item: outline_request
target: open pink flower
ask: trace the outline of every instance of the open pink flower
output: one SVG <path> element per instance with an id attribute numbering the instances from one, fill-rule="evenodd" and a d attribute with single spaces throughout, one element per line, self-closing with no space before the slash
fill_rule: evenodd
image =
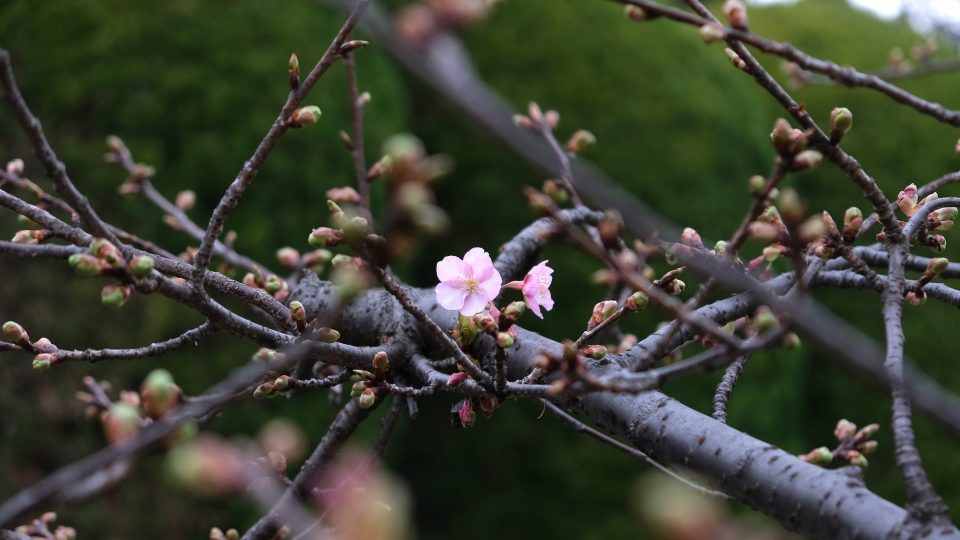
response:
<path id="1" fill-rule="evenodd" d="M 437 275 L 440 282 L 436 287 L 437 300 L 445 309 L 456 310 L 467 317 L 478 313 L 500 293 L 502 278 L 493 265 L 490 255 L 481 248 L 477 247 L 468 251 L 462 260 L 454 256 L 447 256 L 437 264 Z"/>
<path id="2" fill-rule="evenodd" d="M 524 278 L 523 281 L 516 281 L 508 283 L 506 287 L 521 290 L 526 304 L 537 317 L 543 318 L 540 308 L 541 306 L 549 312 L 554 305 L 549 289 L 552 282 L 552 274 L 554 270 L 546 265 L 548 261 L 542 261 L 531 269 Z"/>

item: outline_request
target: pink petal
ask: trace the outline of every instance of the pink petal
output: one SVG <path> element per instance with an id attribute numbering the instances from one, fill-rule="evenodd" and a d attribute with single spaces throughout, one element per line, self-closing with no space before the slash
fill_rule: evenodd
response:
<path id="1" fill-rule="evenodd" d="M 466 295 L 466 297 L 460 309 L 460 313 L 465 316 L 472 316 L 481 312 L 489 301 L 486 297 L 479 293 L 471 293 Z"/>
<path id="2" fill-rule="evenodd" d="M 533 297 L 526 297 L 525 295 L 524 299 L 527 305 L 531 312 L 539 318 L 544 319 L 540 309 L 539 305 Z"/>
<path id="3" fill-rule="evenodd" d="M 466 277 L 465 266 L 464 262 L 458 257 L 452 256 L 448 256 L 437 263 L 436 269 L 438 278 L 441 282 L 454 281 L 463 281 Z"/>
<path id="4" fill-rule="evenodd" d="M 486 280 L 479 282 L 479 287 L 482 294 L 486 297 L 487 301 L 491 301 L 496 298 L 500 292 L 502 283 L 502 279 L 499 273 L 492 267 L 493 271 L 492 273 Z"/>
<path id="5" fill-rule="evenodd" d="M 450 310 L 459 310 L 463 307 L 467 294 L 465 290 L 450 283 L 445 282 L 437 285 L 435 290 L 438 301 L 443 308 Z"/>
<path id="6" fill-rule="evenodd" d="M 473 268 L 475 276 L 482 280 L 479 276 L 482 272 L 486 272 L 487 267 L 493 268 L 493 264 L 489 254 L 481 248 L 476 247 L 469 250 L 465 255 L 463 260 L 468 265 Z"/>

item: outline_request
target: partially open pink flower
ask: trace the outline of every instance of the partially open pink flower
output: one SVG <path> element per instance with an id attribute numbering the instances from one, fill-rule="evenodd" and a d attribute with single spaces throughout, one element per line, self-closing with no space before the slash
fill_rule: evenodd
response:
<path id="1" fill-rule="evenodd" d="M 447 309 L 458 310 L 465 316 L 472 316 L 478 313 L 500 293 L 502 278 L 495 268 L 489 254 L 478 247 L 468 251 L 462 260 L 454 256 L 447 256 L 437 264 L 437 275 L 440 282 L 436 287 L 436 294 L 439 304 Z"/>
<path id="2" fill-rule="evenodd" d="M 527 274 L 522 281 L 516 281 L 508 283 L 506 287 L 521 290 L 526 304 L 537 317 L 543 318 L 540 308 L 541 306 L 549 312 L 554 305 L 549 289 L 552 282 L 552 277 L 553 269 L 547 266 L 547 261 L 542 261 L 532 268 Z"/>

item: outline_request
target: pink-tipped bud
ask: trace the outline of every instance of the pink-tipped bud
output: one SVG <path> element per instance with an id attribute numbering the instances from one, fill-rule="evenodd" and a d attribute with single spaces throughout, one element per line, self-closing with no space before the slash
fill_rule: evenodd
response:
<path id="1" fill-rule="evenodd" d="M 927 296 L 925 292 L 921 289 L 909 290 L 905 295 L 905 298 L 910 305 L 915 306 L 919 306 L 924 304 L 927 300 Z"/>
<path id="2" fill-rule="evenodd" d="M 855 434 L 854 439 L 856 441 L 864 441 L 871 438 L 880 428 L 879 424 L 873 423 L 862 428 Z"/>
<path id="3" fill-rule="evenodd" d="M 798 457 L 802 460 L 815 465 L 822 466 L 829 465 L 834 459 L 834 455 L 827 447 L 820 447 Z"/>
<path id="4" fill-rule="evenodd" d="M 650 13 L 649 15 L 642 7 L 630 4 L 625 5 L 624 12 L 628 19 L 636 22 L 640 22 L 648 20 L 652 18 Z"/>
<path id="5" fill-rule="evenodd" d="M 759 335 L 767 332 L 778 326 L 779 322 L 774 313 L 766 306 L 761 306 L 756 311 L 752 319 L 752 326 Z"/>
<path id="6" fill-rule="evenodd" d="M 597 226 L 602 243 L 609 249 L 618 249 L 620 245 L 621 237 L 625 227 L 622 215 L 617 210 L 607 210 Z"/>
<path id="7" fill-rule="evenodd" d="M 384 351 L 378 351 L 374 356 L 371 363 L 373 368 L 376 373 L 381 374 L 385 373 L 389 371 L 390 365 L 388 354 Z"/>
<path id="8" fill-rule="evenodd" d="M 514 337 L 508 332 L 498 332 L 496 339 L 496 344 L 498 348 L 504 349 L 511 348 L 514 344 Z"/>
<path id="9" fill-rule="evenodd" d="M 456 387 L 462 383 L 463 381 L 467 379 L 468 375 L 466 372 L 458 371 L 449 376 L 446 383 L 448 387 Z"/>
<path id="10" fill-rule="evenodd" d="M 727 55 L 733 66 L 742 71 L 749 71 L 746 63 L 736 52 L 729 48 L 725 48 L 724 52 Z"/>
<path id="11" fill-rule="evenodd" d="M 497 332 L 498 328 L 497 321 L 488 313 L 482 313 L 474 316 L 473 321 L 476 325 L 486 333 L 491 334 Z"/>
<path id="12" fill-rule="evenodd" d="M 290 125 L 297 128 L 309 125 L 317 124 L 322 114 L 320 108 L 316 106 L 306 106 L 296 109 L 291 115 L 289 121 Z"/>
<path id="13" fill-rule="evenodd" d="M 32 363 L 32 368 L 37 371 L 46 371 L 58 361 L 55 355 L 50 353 L 41 353 L 36 355 Z"/>
<path id="14" fill-rule="evenodd" d="M 700 236 L 697 231 L 692 228 L 688 227 L 683 229 L 680 240 L 681 243 L 687 246 L 698 249 L 703 249 L 704 245 Z"/>
<path id="15" fill-rule="evenodd" d="M 679 279 L 673 279 L 663 286 L 664 291 L 669 295 L 678 296 L 684 292 L 685 288 L 685 282 Z"/>
<path id="16" fill-rule="evenodd" d="M 502 317 L 511 325 L 517 322 L 524 313 L 527 305 L 522 301 L 514 301 L 507 305 L 502 312 Z"/>
<path id="17" fill-rule="evenodd" d="M 300 255 L 299 251 L 292 247 L 286 246 L 276 251 L 276 258 L 281 265 L 287 268 L 296 268 L 300 263 Z"/>
<path id="18" fill-rule="evenodd" d="M 949 260 L 945 258 L 934 258 L 929 261 L 925 273 L 933 277 L 937 276 L 944 272 L 948 268 Z"/>
<path id="19" fill-rule="evenodd" d="M 755 175 L 748 178 L 748 190 L 750 194 L 756 197 L 764 196 L 766 192 L 767 180 L 763 176 Z"/>
<path id="20" fill-rule="evenodd" d="M 591 330 L 599 325 L 616 313 L 618 309 L 618 305 L 616 301 L 610 300 L 598 302 L 594 307 L 591 316 L 587 324 L 587 329 Z"/>
<path id="21" fill-rule="evenodd" d="M 911 183 L 898 193 L 897 204 L 901 211 L 908 216 L 912 216 L 918 204 L 918 194 L 916 185 Z"/>
<path id="22" fill-rule="evenodd" d="M 327 199 L 342 205 L 343 204 L 357 205 L 361 202 L 361 198 L 358 192 L 353 188 L 348 186 L 346 187 L 337 187 L 329 189 L 326 193 Z"/>
<path id="23" fill-rule="evenodd" d="M 176 407 L 180 400 L 180 389 L 175 383 L 172 375 L 167 370 L 157 369 L 150 372 L 141 385 L 140 398 L 143 410 L 150 418 L 157 419 L 163 416 Z"/>
<path id="24" fill-rule="evenodd" d="M 103 287 L 101 291 L 101 301 L 103 305 L 111 308 L 118 309 L 124 305 L 131 295 L 133 290 L 131 286 L 127 285 L 110 284 Z"/>
<path id="25" fill-rule="evenodd" d="M 309 245 L 316 248 L 334 247 L 342 243 L 346 239 L 343 231 L 326 227 L 317 227 L 311 232 L 308 238 Z"/>
<path id="26" fill-rule="evenodd" d="M 468 427 L 474 424 L 476 416 L 474 409 L 472 399 L 467 398 L 462 401 L 458 410 L 457 411 L 457 417 L 462 427 Z"/>
<path id="27" fill-rule="evenodd" d="M 280 277 L 275 274 L 270 274 L 265 278 L 264 283 L 264 288 L 268 293 L 273 294 L 277 293 L 283 289 L 284 281 Z"/>
<path id="28" fill-rule="evenodd" d="M 533 129 L 533 124 L 530 118 L 524 115 L 520 114 L 515 114 L 511 117 L 515 126 L 525 129 Z"/>
<path id="29" fill-rule="evenodd" d="M 125 262 L 119 249 L 106 239 L 102 238 L 96 238 L 89 247 L 90 253 L 115 268 L 121 268 L 125 266 Z"/>
<path id="30" fill-rule="evenodd" d="M 774 148 L 781 154 L 787 154 L 791 152 L 792 136 L 793 130 L 788 121 L 782 118 L 778 118 L 775 122 L 770 137 Z"/>
<path id="31" fill-rule="evenodd" d="M 947 242 L 945 236 L 938 234 L 927 237 L 928 246 L 936 253 L 941 253 L 945 251 Z"/>
<path id="32" fill-rule="evenodd" d="M 145 255 L 140 255 L 132 258 L 127 268 L 128 273 L 134 277 L 139 278 L 147 277 L 154 268 L 155 262 L 151 256 Z"/>
<path id="33" fill-rule="evenodd" d="M 834 432 L 835 437 L 842 442 L 853 438 L 857 431 L 857 425 L 845 419 L 840 419 L 837 423 Z"/>

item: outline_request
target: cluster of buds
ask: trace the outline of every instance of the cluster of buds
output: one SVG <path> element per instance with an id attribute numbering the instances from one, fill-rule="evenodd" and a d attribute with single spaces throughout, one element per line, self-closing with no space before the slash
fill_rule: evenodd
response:
<path id="1" fill-rule="evenodd" d="M 104 156 L 104 160 L 108 163 L 119 164 L 128 170 L 129 174 L 122 184 L 118 188 L 118 193 L 122 195 L 129 195 L 139 193 L 143 182 L 148 180 L 156 174 L 155 168 L 149 165 L 142 163 L 134 163 L 132 155 L 130 151 L 119 137 L 110 134 L 106 141 L 108 147 L 108 151 Z"/>
<path id="2" fill-rule="evenodd" d="M 383 379 L 384 371 L 379 374 L 364 370 L 353 370 L 354 375 L 351 378 L 352 384 L 350 398 L 357 397 L 359 406 L 364 409 L 369 409 L 375 405 L 380 391 L 379 384 Z"/>
<path id="3" fill-rule="evenodd" d="M 685 270 L 685 267 L 679 267 L 669 271 L 658 279 L 653 281 L 653 285 L 661 288 L 668 294 L 675 296 L 682 294 L 685 288 L 685 283 L 677 277 Z"/>
<path id="4" fill-rule="evenodd" d="M 77 532 L 73 527 L 65 526 L 57 526 L 53 528 L 54 523 L 58 517 L 55 512 L 45 512 L 38 518 L 34 520 L 29 524 L 16 527 L 11 537 L 31 539 L 58 540 L 75 540 L 77 537 Z"/>
<path id="5" fill-rule="evenodd" d="M 879 430 L 879 424 L 870 424 L 858 430 L 857 425 L 845 419 L 840 419 L 835 427 L 834 434 L 839 444 L 835 449 L 831 450 L 826 447 L 820 447 L 798 457 L 803 460 L 821 466 L 827 466 L 835 462 L 839 462 L 864 468 L 868 466 L 866 455 L 874 453 L 877 449 L 878 443 L 870 438 Z"/>
<path id="6" fill-rule="evenodd" d="M 775 123 L 771 135 L 771 142 L 781 158 L 785 160 L 792 171 L 800 171 L 812 169 L 822 163 L 822 154 L 814 150 L 806 150 L 809 136 L 807 132 L 794 128 L 783 118 L 778 118 Z"/>
<path id="7" fill-rule="evenodd" d="M 276 299 L 282 302 L 288 298 L 289 294 L 289 286 L 286 281 L 275 274 L 269 274 L 265 276 L 256 270 L 245 274 L 242 279 L 242 283 L 247 286 L 256 289 L 261 289 L 265 291 Z"/>
<path id="8" fill-rule="evenodd" d="M 131 391 L 121 391 L 119 400 L 113 403 L 107 394 L 111 386 L 107 383 L 86 376 L 83 381 L 87 391 L 77 393 L 77 398 L 86 405 L 86 413 L 88 417 L 98 417 L 108 441 L 112 444 L 118 444 L 135 436 L 148 424 L 163 417 L 178 407 L 182 401 L 182 393 L 170 373 L 162 369 L 153 370 L 144 380 L 139 393 Z M 195 432 L 195 424 L 184 424 L 163 440 L 169 447 Z"/>
<path id="9" fill-rule="evenodd" d="M 516 126 L 525 129 L 533 131 L 538 131 L 545 129 L 552 131 L 559 125 L 560 117 L 559 113 L 555 110 L 550 109 L 544 112 L 538 104 L 532 101 L 528 105 L 528 115 L 518 114 L 513 115 L 513 121 Z"/>
<path id="10" fill-rule="evenodd" d="M 925 227 L 921 229 L 916 239 L 911 239 L 929 247 L 939 253 L 946 249 L 946 240 L 943 235 L 934 233 L 934 231 L 948 231 L 954 226 L 959 210 L 955 207 L 944 207 L 933 211 L 928 214 Z M 912 216 L 924 205 L 938 198 L 938 194 L 934 192 L 920 200 L 916 184 L 910 184 L 898 193 L 897 204 L 901 211 L 908 217 Z M 886 242 L 886 235 L 883 231 L 877 235 L 877 240 Z M 901 227 L 906 225 L 901 221 Z"/>
<path id="11" fill-rule="evenodd" d="M 60 361 L 60 357 L 56 354 L 58 349 L 48 338 L 43 337 L 32 343 L 26 331 L 21 325 L 14 321 L 6 321 L 2 327 L 2 331 L 5 338 L 29 352 L 37 353 L 32 362 L 33 369 L 40 371 L 45 371 Z"/>
<path id="12" fill-rule="evenodd" d="M 576 380 L 591 380 L 584 362 L 585 356 L 577 348 L 575 343 L 570 340 L 564 340 L 560 358 L 547 354 L 539 354 L 531 365 L 547 374 L 559 371 L 563 376 L 550 384 L 549 393 L 555 396 L 563 394 Z"/>
<path id="13" fill-rule="evenodd" d="M 937 41 L 929 40 L 922 43 L 912 46 L 910 50 L 910 55 L 912 59 L 920 63 L 925 63 L 930 61 L 933 55 L 938 49 Z"/>
<path id="14" fill-rule="evenodd" d="M 931 282 L 936 277 L 944 272 L 949 267 L 949 260 L 945 258 L 932 258 L 928 264 L 920 278 L 909 289 L 905 294 L 906 300 L 912 305 L 917 306 L 926 302 L 927 296 L 923 288 L 927 284 Z"/>
<path id="15" fill-rule="evenodd" d="M 500 405 L 500 399 L 493 395 L 485 395 L 478 398 L 467 397 L 453 405 L 450 410 L 451 426 L 466 428 L 472 426 L 476 420 L 476 410 L 478 409 L 485 418 L 489 419 Z"/>
<path id="16" fill-rule="evenodd" d="M 771 205 L 766 207 L 764 211 L 752 222 L 748 225 L 748 232 L 751 237 L 761 242 L 766 243 L 776 242 L 781 243 L 788 243 L 789 236 L 786 226 L 781 218 L 779 211 L 775 206 Z"/>
<path id="17" fill-rule="evenodd" d="M 895 47 L 888 52 L 887 59 L 887 71 L 889 71 L 891 75 L 907 75 L 912 69 L 912 64 L 909 59 L 906 58 L 903 51 L 900 47 Z"/>

